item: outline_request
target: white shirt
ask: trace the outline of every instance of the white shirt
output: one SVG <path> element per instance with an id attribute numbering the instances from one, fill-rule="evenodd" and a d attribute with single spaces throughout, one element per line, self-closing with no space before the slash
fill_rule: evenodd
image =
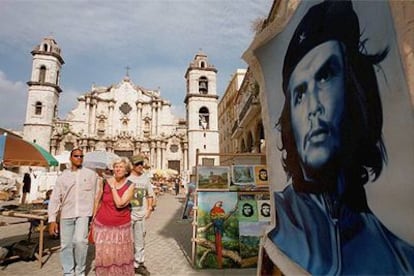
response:
<path id="1" fill-rule="evenodd" d="M 61 218 L 70 218 L 92 216 L 97 182 L 97 174 L 92 170 L 83 167 L 75 171 L 68 169 L 64 170 L 62 174 L 58 176 L 56 183 L 53 189 L 48 208 L 48 221 L 52 222 L 56 221 L 56 217 L 61 205 Z"/>

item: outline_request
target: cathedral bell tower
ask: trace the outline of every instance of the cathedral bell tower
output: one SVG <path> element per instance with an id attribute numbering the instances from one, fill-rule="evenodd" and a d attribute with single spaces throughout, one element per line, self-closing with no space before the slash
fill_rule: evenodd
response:
<path id="1" fill-rule="evenodd" d="M 185 75 L 186 81 L 186 96 L 184 101 L 186 105 L 186 113 L 188 125 L 188 163 L 188 168 L 193 168 L 196 164 L 196 152 L 198 148 L 200 153 L 219 153 L 218 111 L 218 98 L 216 88 L 216 81 L 217 69 L 212 65 L 208 63 L 207 55 L 200 51 L 195 56 L 188 68 Z M 214 156 L 213 157 L 201 156 L 198 165 L 218 165 L 219 158 Z"/>
<path id="2" fill-rule="evenodd" d="M 57 116 L 57 108 L 59 95 L 63 90 L 59 87 L 61 66 L 65 63 L 61 55 L 61 50 L 54 39 L 50 37 L 46 37 L 41 41 L 40 45 L 35 46 L 31 53 L 33 57 L 32 60 L 32 71 L 30 80 L 27 83 L 29 87 L 25 121 L 23 130 L 25 139 L 31 142 L 35 142 L 50 152 L 50 140 L 54 120 Z"/>

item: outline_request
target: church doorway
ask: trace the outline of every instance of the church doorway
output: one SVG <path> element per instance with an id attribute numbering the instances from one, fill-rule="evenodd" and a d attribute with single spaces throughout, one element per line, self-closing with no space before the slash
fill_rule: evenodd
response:
<path id="1" fill-rule="evenodd" d="M 176 170 L 180 175 L 180 161 L 178 160 L 169 160 L 168 163 L 168 168 L 171 169 Z"/>
<path id="2" fill-rule="evenodd" d="M 133 153 L 132 149 L 131 151 L 125 151 L 125 150 L 123 151 L 115 150 L 114 153 L 121 157 L 125 157 L 129 158 L 132 157 Z"/>

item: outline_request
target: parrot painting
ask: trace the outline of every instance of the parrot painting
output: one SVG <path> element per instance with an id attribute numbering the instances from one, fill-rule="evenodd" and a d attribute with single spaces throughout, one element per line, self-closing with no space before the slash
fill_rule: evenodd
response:
<path id="1" fill-rule="evenodd" d="M 223 208 L 222 209 L 223 203 L 222 201 L 217 201 L 214 205 L 212 209 L 210 211 L 210 217 L 214 228 L 215 238 L 215 245 L 217 257 L 216 257 L 219 269 L 220 268 L 222 268 L 222 237 L 224 230 L 224 224 L 225 212 Z"/>

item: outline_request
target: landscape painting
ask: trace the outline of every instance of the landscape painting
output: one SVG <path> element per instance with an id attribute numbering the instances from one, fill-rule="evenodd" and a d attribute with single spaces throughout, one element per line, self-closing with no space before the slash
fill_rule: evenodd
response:
<path id="1" fill-rule="evenodd" d="M 230 176 L 229 178 L 230 171 L 229 167 L 225 166 L 198 166 L 197 169 L 197 191 L 206 190 L 211 190 L 209 191 L 218 190 L 229 190 L 229 184 Z"/>

